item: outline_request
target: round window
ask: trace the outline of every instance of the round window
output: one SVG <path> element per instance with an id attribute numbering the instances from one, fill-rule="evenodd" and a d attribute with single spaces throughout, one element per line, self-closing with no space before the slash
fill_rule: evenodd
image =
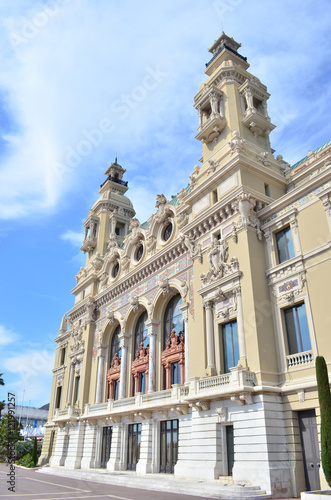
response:
<path id="1" fill-rule="evenodd" d="M 116 278 L 117 274 L 118 276 L 119 270 L 119 263 L 116 263 L 113 268 L 112 271 L 112 277 L 115 278 Z"/>
<path id="2" fill-rule="evenodd" d="M 141 257 L 142 258 L 144 247 L 143 249 L 143 245 L 139 245 L 136 251 L 135 257 L 136 261 L 140 261 Z"/>
<path id="3" fill-rule="evenodd" d="M 165 228 L 163 232 L 163 240 L 166 241 L 169 239 L 172 233 L 173 227 L 171 221 Z"/>

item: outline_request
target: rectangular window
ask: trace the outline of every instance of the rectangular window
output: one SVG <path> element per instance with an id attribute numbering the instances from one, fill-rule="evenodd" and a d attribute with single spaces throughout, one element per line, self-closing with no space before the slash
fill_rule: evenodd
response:
<path id="1" fill-rule="evenodd" d="M 266 184 L 265 182 L 264 187 L 264 188 L 266 196 L 270 197 L 270 188 L 269 184 Z"/>
<path id="2" fill-rule="evenodd" d="M 275 234 L 278 256 L 278 262 L 281 263 L 286 261 L 296 256 L 295 255 L 293 243 L 291 230 L 289 226 L 284 229 L 280 231 Z"/>
<path id="3" fill-rule="evenodd" d="M 140 374 L 140 392 L 144 394 L 146 394 L 146 374 L 147 373 L 143 372 L 141 373 Z"/>
<path id="4" fill-rule="evenodd" d="M 55 408 L 58 409 L 60 408 L 61 399 L 62 387 L 63 386 L 59 386 L 58 388 L 57 386 L 56 399 Z"/>
<path id="5" fill-rule="evenodd" d="M 311 349 L 311 344 L 305 308 L 305 304 L 303 303 L 286 309 L 284 309 L 284 314 L 286 329 L 288 343 L 289 355 L 312 350 Z"/>
<path id="6" fill-rule="evenodd" d="M 213 204 L 217 203 L 218 199 L 218 193 L 216 188 L 212 193 L 212 200 Z"/>
<path id="7" fill-rule="evenodd" d="M 223 357 L 223 361 L 224 373 L 229 372 L 231 368 L 237 365 L 239 360 L 239 349 L 237 327 L 237 321 L 233 321 L 222 325 L 222 337 Z"/>
<path id="8" fill-rule="evenodd" d="M 180 367 L 179 362 L 176 362 L 171 364 L 171 370 L 172 384 L 179 384 L 181 383 L 180 376 Z"/>
<path id="9" fill-rule="evenodd" d="M 64 348 L 61 349 L 60 358 L 60 366 L 64 365 L 65 359 L 66 349 Z"/>
<path id="10" fill-rule="evenodd" d="M 118 380 L 114 380 L 113 383 L 113 388 L 114 394 L 113 396 L 114 400 L 118 400 L 119 394 L 119 385 Z"/>

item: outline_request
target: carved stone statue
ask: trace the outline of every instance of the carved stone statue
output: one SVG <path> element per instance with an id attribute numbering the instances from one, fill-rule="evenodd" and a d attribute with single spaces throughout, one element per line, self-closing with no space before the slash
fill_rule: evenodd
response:
<path id="1" fill-rule="evenodd" d="M 230 260 L 231 264 L 227 264 L 228 256 L 228 244 L 226 240 L 214 240 L 210 249 L 208 253 L 208 257 L 209 270 L 207 274 L 202 274 L 201 277 L 202 284 L 205 285 L 211 282 L 221 278 L 229 273 L 234 272 L 234 269 L 237 265 L 238 261 L 235 256 Z"/>
<path id="2" fill-rule="evenodd" d="M 180 241 L 184 243 L 184 244 L 188 250 L 193 261 L 194 261 L 197 257 L 200 263 L 202 262 L 202 255 L 201 244 L 195 244 L 193 240 L 193 237 L 192 239 L 187 235 L 180 233 L 178 237 Z"/>

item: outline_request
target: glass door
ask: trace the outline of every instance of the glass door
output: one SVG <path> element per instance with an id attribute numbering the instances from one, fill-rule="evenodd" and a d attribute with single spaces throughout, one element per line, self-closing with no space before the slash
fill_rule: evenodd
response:
<path id="1" fill-rule="evenodd" d="M 161 454 L 160 461 L 160 472 L 169 473 L 174 473 L 174 466 L 176 465 L 178 457 L 178 420 L 170 420 L 166 421 L 161 421 L 160 433 L 161 443 L 160 450 Z"/>
<path id="2" fill-rule="evenodd" d="M 110 457 L 111 445 L 112 431 L 112 427 L 110 426 L 108 427 L 104 427 L 103 430 L 102 440 L 101 455 L 101 468 L 106 468 L 108 462 Z"/>
<path id="3" fill-rule="evenodd" d="M 141 430 L 141 423 L 137 424 L 130 424 L 128 427 L 128 447 L 127 466 L 127 470 L 136 470 L 136 465 L 140 457 Z"/>

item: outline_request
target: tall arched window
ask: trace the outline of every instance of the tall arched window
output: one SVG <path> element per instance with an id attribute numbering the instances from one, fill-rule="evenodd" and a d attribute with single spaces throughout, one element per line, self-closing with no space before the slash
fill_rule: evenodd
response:
<path id="1" fill-rule="evenodd" d="M 162 389 L 169 389 L 174 384 L 183 384 L 185 381 L 185 368 L 184 325 L 182 313 L 179 307 L 182 303 L 182 300 L 180 294 L 176 294 L 169 302 L 166 308 L 164 316 L 163 333 L 163 349 L 161 357 L 162 371 Z"/>
<path id="2" fill-rule="evenodd" d="M 118 325 L 115 330 L 112 337 L 110 348 L 109 364 L 109 368 L 107 373 L 108 387 L 108 398 L 116 400 L 118 399 L 119 385 L 120 374 L 121 352 L 120 338 L 119 337 L 121 330 L 120 325 Z"/>
<path id="3" fill-rule="evenodd" d="M 132 396 L 139 392 L 146 393 L 148 389 L 148 376 L 149 354 L 149 344 L 148 329 L 146 325 L 146 322 L 148 318 L 146 310 L 139 317 L 135 327 L 134 346 L 134 352 L 135 358 L 132 363 L 131 374 L 132 372 L 132 389 L 131 394 Z"/>
<path id="4" fill-rule="evenodd" d="M 135 354 L 139 349 L 141 342 L 146 349 L 149 343 L 148 333 L 148 329 L 146 325 L 146 322 L 148 318 L 147 313 L 145 310 L 140 316 L 137 322 L 135 330 L 135 339 L 134 350 Z"/>
<path id="5" fill-rule="evenodd" d="M 177 294 L 170 300 L 166 308 L 164 316 L 164 326 L 163 345 L 163 349 L 165 349 L 167 340 L 170 340 L 170 336 L 173 329 L 174 329 L 177 335 L 184 334 L 184 324 L 181 310 L 178 308 L 182 304 L 182 300 L 180 294 Z"/>
<path id="6" fill-rule="evenodd" d="M 119 359 L 121 359 L 121 348 L 119 336 L 121 329 L 120 330 L 120 325 L 118 325 L 112 337 L 110 353 L 110 360 L 109 364 L 111 365 L 111 364 L 114 359 L 116 352 L 117 354 Z"/>

